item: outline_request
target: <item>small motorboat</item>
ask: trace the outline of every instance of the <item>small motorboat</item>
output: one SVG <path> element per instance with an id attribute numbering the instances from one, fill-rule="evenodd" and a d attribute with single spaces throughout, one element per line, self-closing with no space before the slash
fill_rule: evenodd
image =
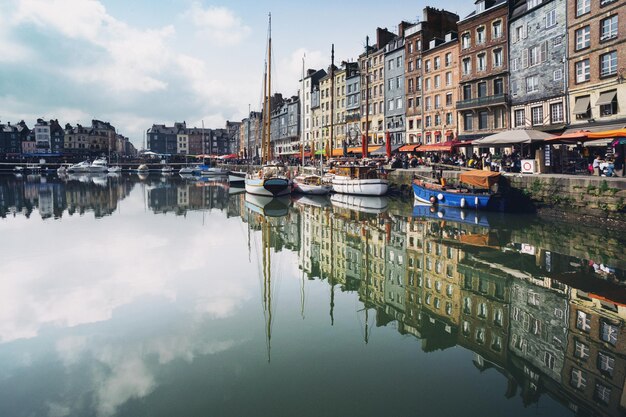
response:
<path id="1" fill-rule="evenodd" d="M 170 166 L 166 165 L 161 169 L 161 173 L 165 175 L 170 175 L 174 173 L 174 169 Z"/>
<path id="2" fill-rule="evenodd" d="M 122 169 L 121 167 L 116 165 L 116 166 L 109 167 L 107 171 L 109 172 L 107 173 L 119 173 L 123 170 Z"/>
<path id="3" fill-rule="evenodd" d="M 104 158 L 96 158 L 91 164 L 89 168 L 89 172 L 98 173 L 100 173 L 107 172 L 108 168 L 107 160 Z"/>
<path id="4" fill-rule="evenodd" d="M 415 199 L 420 202 L 430 204 L 436 206 L 441 206 L 485 210 L 493 210 L 500 211 L 504 210 L 504 200 L 498 192 L 498 185 L 501 173 L 481 170 L 473 170 L 464 172 L 459 177 L 459 185 L 455 186 L 448 185 L 443 181 L 440 183 L 429 182 L 423 179 L 415 179 L 412 183 Z"/>
<path id="5" fill-rule="evenodd" d="M 149 167 L 145 164 L 140 164 L 136 170 L 136 172 L 146 174 L 149 172 Z"/>
<path id="6" fill-rule="evenodd" d="M 246 173 L 244 172 L 231 171 L 228 175 L 228 178 L 230 185 L 237 187 L 238 186 L 244 186 Z"/>
<path id="7" fill-rule="evenodd" d="M 72 173 L 80 173 L 89 172 L 91 165 L 91 163 L 88 160 L 84 161 L 71 165 L 67 168 L 67 172 Z"/>
<path id="8" fill-rule="evenodd" d="M 293 181 L 293 191 L 299 193 L 303 194 L 318 195 L 326 195 L 332 191 L 332 184 L 324 182 L 322 177 L 318 175 L 310 174 L 303 174 L 295 177 Z"/>
<path id="9" fill-rule="evenodd" d="M 181 175 L 198 175 L 202 172 L 201 171 L 198 167 L 194 166 L 186 166 L 181 168 L 178 172 Z"/>

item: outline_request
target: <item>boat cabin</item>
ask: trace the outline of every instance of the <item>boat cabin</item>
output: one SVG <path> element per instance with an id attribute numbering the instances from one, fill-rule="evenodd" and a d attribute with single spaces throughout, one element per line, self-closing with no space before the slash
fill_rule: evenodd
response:
<path id="1" fill-rule="evenodd" d="M 368 166 L 356 166 L 348 165 L 346 166 L 340 166 L 336 167 L 335 171 L 336 175 L 344 176 L 349 177 L 355 179 L 377 179 L 381 176 L 376 167 Z"/>

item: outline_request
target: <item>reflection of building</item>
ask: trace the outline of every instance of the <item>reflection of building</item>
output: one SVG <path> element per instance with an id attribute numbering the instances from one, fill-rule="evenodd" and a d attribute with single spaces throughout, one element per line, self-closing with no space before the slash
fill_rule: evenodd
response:
<path id="1" fill-rule="evenodd" d="M 626 407 L 626 398 L 624 394 L 624 383 L 626 368 L 626 333 L 625 329 L 626 311 L 625 306 L 580 290 L 572 289 L 572 295 L 569 304 L 569 334 L 565 362 L 562 374 L 561 385 L 578 409 L 592 410 L 600 415 L 621 415 Z"/>

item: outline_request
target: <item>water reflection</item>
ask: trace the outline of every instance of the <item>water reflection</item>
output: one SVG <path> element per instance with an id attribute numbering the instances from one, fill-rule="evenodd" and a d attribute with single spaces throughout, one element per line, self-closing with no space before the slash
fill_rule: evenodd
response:
<path id="1" fill-rule="evenodd" d="M 520 398 L 525 406 L 534 405 L 547 395 L 575 414 L 616 416 L 624 414 L 626 295 L 624 237 L 607 231 L 597 234 L 586 228 L 544 222 L 524 217 L 506 217 L 454 210 L 439 211 L 395 200 L 334 196 L 330 198 L 265 199 L 237 193 L 222 181 L 132 176 L 108 177 L 0 177 L 0 210 L 3 216 L 32 216 L 36 209 L 43 220 L 93 212 L 96 218 L 116 213 L 120 202 L 136 191 L 149 214 L 202 215 L 202 223 L 213 224 L 218 214 L 229 221 L 215 233 L 221 238 L 241 232 L 236 244 L 247 243 L 229 261 L 258 257 L 259 271 L 253 261 L 245 273 L 259 275 L 264 319 L 263 328 L 267 359 L 290 355 L 287 347 L 272 351 L 272 328 L 276 324 L 276 283 L 285 278 L 278 254 L 294 253 L 303 279 L 328 285 L 326 305 L 329 323 L 334 326 L 345 293 L 357 295 L 361 344 L 370 344 L 374 328 L 392 328 L 419 341 L 422 351 L 431 356 L 444 350 L 451 358 L 457 345 L 473 353 L 473 366 L 482 372 L 491 368 L 503 376 L 501 386 L 488 385 L 492 391 L 509 399 Z M 46 412 L 31 410 L 33 415 L 68 415 L 91 409 L 97 415 L 114 415 L 124 406 L 157 390 L 169 366 L 181 360 L 189 364 L 203 357 L 241 350 L 252 335 L 237 330 L 259 312 L 246 309 L 244 301 L 252 297 L 249 283 L 225 271 L 233 268 L 215 262 L 235 245 L 221 249 L 205 237 L 194 242 L 192 254 L 176 254 L 187 271 L 221 271 L 209 287 L 185 279 L 182 269 L 175 269 L 167 276 L 159 275 L 169 264 L 157 260 L 182 241 L 166 242 L 156 237 L 151 242 L 153 267 L 146 271 L 134 270 L 132 293 L 123 285 L 111 292 L 111 281 L 94 279 L 79 296 L 64 298 L 64 305 L 76 306 L 76 298 L 92 305 L 92 311 L 99 311 L 97 299 L 106 295 L 117 300 L 100 308 L 106 312 L 72 322 L 67 316 L 43 317 L 26 332 L 15 331 L 9 339 L 5 320 L 0 347 L 0 392 L 13 393 L 6 382 L 23 367 L 42 360 L 35 349 L 28 349 L 28 355 L 18 354 L 20 339 L 45 338 L 45 324 L 62 322 L 61 333 L 53 343 L 65 369 L 48 362 L 25 373 L 30 377 L 51 377 L 67 380 L 64 393 L 52 398 L 42 392 L 34 395 Z M 150 326 L 120 325 L 113 312 L 123 307 L 132 310 L 123 317 L 152 316 L 151 303 L 161 299 L 182 300 L 185 307 L 165 309 L 159 304 L 158 320 L 136 321 Z M 109 321 L 105 344 L 99 342 L 103 330 L 86 326 L 72 332 L 69 327 Z M 72 280 L 62 283 L 53 293 L 71 295 L 77 284 Z M 27 414 L 0 394 L 10 415 Z M 9 294 L 19 305 L 30 297 L 27 290 Z M 87 357 L 94 380 L 82 388 Z M 301 316 L 305 318 L 306 281 L 301 281 Z M 90 388 L 93 404 L 77 404 Z M 140 297 L 149 298 L 148 307 L 133 307 Z M 205 319 L 207 315 L 229 319 L 227 324 Z M 214 250 L 211 259 L 203 248 Z M 7 316 L 17 321 L 18 313 Z"/>

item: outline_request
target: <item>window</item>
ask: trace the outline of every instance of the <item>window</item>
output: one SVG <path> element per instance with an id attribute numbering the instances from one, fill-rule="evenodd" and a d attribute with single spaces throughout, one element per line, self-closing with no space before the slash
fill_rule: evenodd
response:
<path id="1" fill-rule="evenodd" d="M 478 27 L 476 31 L 476 40 L 477 44 L 480 44 L 485 43 L 485 28 L 483 27 Z"/>
<path id="2" fill-rule="evenodd" d="M 553 124 L 560 123 L 564 123 L 563 104 L 561 103 L 554 103 L 550 105 L 550 111 L 551 123 Z"/>
<path id="3" fill-rule="evenodd" d="M 527 9 L 530 9 L 535 7 L 541 4 L 542 2 L 542 0 L 528 0 L 527 3 Z"/>
<path id="4" fill-rule="evenodd" d="M 538 76 L 534 76 L 530 77 L 527 77 L 526 80 L 527 93 L 537 92 L 539 88 L 538 83 Z"/>
<path id="5" fill-rule="evenodd" d="M 426 97 L 425 102 L 425 109 L 427 110 L 431 110 L 431 97 Z"/>
<path id="6" fill-rule="evenodd" d="M 486 69 L 486 56 L 483 52 L 482 54 L 477 55 L 477 71 L 485 71 Z"/>
<path id="7" fill-rule="evenodd" d="M 446 106 L 451 106 L 452 104 L 452 93 L 447 93 L 446 96 Z"/>
<path id="8" fill-rule="evenodd" d="M 558 69 L 553 72 L 553 80 L 556 81 L 561 81 L 563 77 L 563 74 L 562 69 Z"/>
<path id="9" fill-rule="evenodd" d="M 407 70 L 408 72 L 412 72 L 413 70 L 413 61 L 409 60 L 408 62 L 408 66 Z"/>
<path id="10" fill-rule="evenodd" d="M 430 90 L 431 82 L 430 78 L 426 78 L 428 79 L 425 79 L 425 91 L 429 91 Z"/>
<path id="11" fill-rule="evenodd" d="M 515 28 L 514 35 L 514 41 L 517 41 L 521 39 L 525 39 L 526 37 L 527 32 L 526 29 L 526 25 L 520 25 Z"/>
<path id="12" fill-rule="evenodd" d="M 609 404 L 610 399 L 611 389 L 607 387 L 600 383 L 596 383 L 594 393 L 594 399 L 605 404 Z"/>
<path id="13" fill-rule="evenodd" d="M 515 58 L 511 59 L 511 65 L 510 63 L 511 69 L 511 71 L 517 71 L 518 69 L 519 62 L 519 58 Z"/>
<path id="14" fill-rule="evenodd" d="M 600 334 L 602 340 L 616 346 L 617 341 L 618 327 L 605 321 L 601 321 L 601 325 Z"/>
<path id="15" fill-rule="evenodd" d="M 462 62 L 463 70 L 463 75 L 469 75 L 471 71 L 471 59 L 469 58 L 464 58 Z"/>
<path id="16" fill-rule="evenodd" d="M 503 57 L 502 59 L 502 49 L 495 49 L 493 52 L 493 68 L 500 67 L 502 66 Z"/>
<path id="17" fill-rule="evenodd" d="M 560 35 L 553 38 L 553 47 L 556 47 L 561 45 L 562 43 L 562 35 L 561 37 Z"/>
<path id="18" fill-rule="evenodd" d="M 435 126 L 437 126 L 441 125 L 441 117 L 439 113 L 436 113 L 435 116 Z M 439 137 L 437 133 L 435 133 L 435 137 L 437 138 L 437 142 L 439 142 Z"/>
<path id="19" fill-rule="evenodd" d="M 605 18 L 600 21 L 600 41 L 606 41 L 617 37 L 617 15 Z"/>
<path id="20" fill-rule="evenodd" d="M 580 359 L 585 360 L 589 357 L 589 346 L 583 343 L 578 340 L 575 340 L 575 343 L 574 356 Z"/>
<path id="21" fill-rule="evenodd" d="M 554 27 L 557 23 L 556 18 L 556 9 L 552 9 L 546 13 L 545 20 L 546 18 L 546 28 Z"/>
<path id="22" fill-rule="evenodd" d="M 430 72 L 431 70 L 431 62 L 430 60 L 426 60 L 425 63 L 425 70 L 426 72 Z"/>
<path id="23" fill-rule="evenodd" d="M 434 78 L 434 86 L 435 88 L 439 88 L 440 86 L 440 75 L 436 75 Z"/>
<path id="24" fill-rule="evenodd" d="M 575 31 L 576 45 L 576 51 L 586 48 L 590 46 L 590 26 L 586 26 Z"/>
<path id="25" fill-rule="evenodd" d="M 504 94 L 503 81 L 503 79 L 499 78 L 497 79 L 495 79 L 493 83 L 493 94 L 495 95 L 499 95 Z"/>
<path id="26" fill-rule="evenodd" d="M 616 90 L 612 90 L 610 91 L 602 92 L 596 104 L 600 107 L 600 117 L 609 116 L 618 113 L 617 104 L 617 99 Z"/>
<path id="27" fill-rule="evenodd" d="M 469 100 L 472 98 L 471 89 L 471 85 L 469 84 L 463 86 L 463 99 L 465 100 Z"/>
<path id="28" fill-rule="evenodd" d="M 471 47 L 471 41 L 470 34 L 468 33 L 464 33 L 461 38 L 461 43 L 462 49 L 466 49 Z"/>
<path id="29" fill-rule="evenodd" d="M 440 68 L 441 64 L 441 62 L 440 57 L 435 57 L 434 60 L 434 69 L 436 70 Z"/>
<path id="30" fill-rule="evenodd" d="M 516 109 L 514 113 L 515 117 L 515 127 L 525 126 L 525 113 L 524 109 L 518 109 L 517 111 Z"/>
<path id="31" fill-rule="evenodd" d="M 388 110 L 390 111 L 394 109 L 394 100 L 392 99 L 390 100 L 388 100 Z"/>
<path id="32" fill-rule="evenodd" d="M 534 46 L 528 49 L 528 66 L 532 66 L 537 65 L 546 60 L 547 50 L 547 41 L 543 42 L 539 45 Z"/>
<path id="33" fill-rule="evenodd" d="M 473 130 L 473 119 L 472 114 L 471 112 L 467 112 L 463 114 L 464 128 L 465 131 L 469 131 Z"/>
<path id="34" fill-rule="evenodd" d="M 453 120 L 452 117 L 453 117 L 452 113 L 448 112 L 447 114 L 446 112 L 446 123 L 447 125 L 451 125 L 453 124 Z"/>
<path id="35" fill-rule="evenodd" d="M 556 360 L 555 356 L 551 354 L 552 353 L 546 351 L 544 354 L 544 360 L 543 360 L 546 367 L 552 370 L 554 369 Z"/>
<path id="36" fill-rule="evenodd" d="M 589 59 L 585 59 L 581 61 L 575 63 L 576 75 L 576 83 L 580 83 L 590 80 L 590 64 Z"/>
<path id="37" fill-rule="evenodd" d="M 614 368 L 615 364 L 615 359 L 612 357 L 602 352 L 598 352 L 597 366 L 599 370 L 611 376 L 613 375 Z"/>
<path id="38" fill-rule="evenodd" d="M 440 99 L 440 95 L 436 95 L 434 98 L 435 108 L 436 109 L 440 108 L 441 106 Z"/>
<path id="39" fill-rule="evenodd" d="M 445 58 L 445 66 L 448 67 L 452 65 L 452 54 L 450 53 L 446 53 Z"/>
<path id="40" fill-rule="evenodd" d="M 396 107 L 397 109 L 401 109 L 403 107 L 403 103 L 401 98 L 397 98 L 396 101 Z"/>
<path id="41" fill-rule="evenodd" d="M 581 330 L 585 332 L 589 332 L 591 328 L 590 323 L 590 316 L 586 313 L 582 311 L 577 311 L 577 320 L 576 325 L 577 329 Z"/>
<path id="42" fill-rule="evenodd" d="M 448 86 L 452 85 L 452 72 L 447 72 L 446 75 L 446 85 Z"/>
<path id="43" fill-rule="evenodd" d="M 600 76 L 603 77 L 614 75 L 617 73 L 617 51 L 613 51 L 605 54 L 600 55 Z"/>
<path id="44" fill-rule="evenodd" d="M 534 126 L 543 124 L 543 107 L 539 106 L 535 107 L 531 107 L 532 118 L 532 125 Z"/>
<path id="45" fill-rule="evenodd" d="M 500 38 L 502 35 L 502 23 L 501 21 L 497 21 L 492 24 L 492 37 L 495 39 Z"/>
<path id="46" fill-rule="evenodd" d="M 478 97 L 485 97 L 487 94 L 487 83 L 485 82 L 481 82 L 479 83 L 478 84 Z"/>
<path id="47" fill-rule="evenodd" d="M 480 130 L 487 129 L 488 127 L 488 112 L 485 110 L 478 112 L 479 124 L 479 126 L 478 126 Z"/>
<path id="48" fill-rule="evenodd" d="M 591 4 L 591 0 L 576 0 L 576 16 L 578 17 L 582 15 L 590 12 Z"/>
<path id="49" fill-rule="evenodd" d="M 579 369 L 573 368 L 571 372 L 570 383 L 571 386 L 575 388 L 580 390 L 584 390 L 586 386 L 587 378 L 586 373 Z"/>
<path id="50" fill-rule="evenodd" d="M 432 123 L 432 117 L 430 116 L 426 116 L 426 121 L 425 123 L 426 127 L 431 127 Z M 426 142 L 429 143 L 429 141 Z"/>

